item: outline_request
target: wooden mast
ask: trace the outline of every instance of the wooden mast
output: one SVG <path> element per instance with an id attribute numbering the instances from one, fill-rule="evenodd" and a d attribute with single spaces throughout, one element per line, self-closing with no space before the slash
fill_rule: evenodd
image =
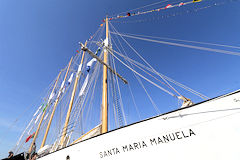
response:
<path id="1" fill-rule="evenodd" d="M 63 132 L 61 138 L 61 143 L 60 143 L 62 147 L 64 147 L 64 143 L 67 132 L 68 123 L 70 118 L 70 114 L 72 109 L 72 106 L 74 101 L 74 97 L 76 92 L 77 86 L 80 76 L 82 67 L 83 61 L 85 55 L 85 51 L 83 51 L 83 53 L 80 65 L 79 66 L 76 77 L 74 84 L 74 87 L 72 92 L 71 99 L 70 101 L 68 110 L 66 118 L 65 123 L 63 130 Z M 85 47 L 87 44 L 87 40 L 85 43 Z"/>
<path id="2" fill-rule="evenodd" d="M 60 98 L 60 96 L 58 96 L 55 102 L 53 110 L 51 114 L 51 116 L 46 129 L 44 137 L 42 141 L 42 143 L 40 147 L 41 149 L 45 144 L 45 142 L 50 128 L 53 117 L 57 106 Z M 64 84 L 65 82 L 71 65 L 72 59 L 72 57 L 70 61 L 66 72 L 65 75 L 63 82 Z M 61 87 L 59 92 L 63 91 L 62 90 L 62 89 Z"/>
<path id="3" fill-rule="evenodd" d="M 108 100 L 107 85 L 107 68 L 104 64 L 103 69 L 103 80 L 102 97 L 102 131 L 100 132 L 105 133 L 108 131 L 108 103 L 107 98 Z M 106 16 L 106 38 L 104 42 L 105 47 L 109 47 L 108 46 L 108 19 Z M 108 53 L 106 48 L 104 50 L 104 63 L 108 64 Z"/>
<path id="4" fill-rule="evenodd" d="M 33 145 L 35 142 L 39 132 L 39 130 L 41 126 L 43 120 L 46 113 L 47 108 L 49 104 L 48 105 L 49 101 L 46 106 L 44 107 L 46 107 L 41 117 L 41 119 L 39 123 L 36 131 L 34 135 L 34 137 L 29 149 L 29 153 L 31 153 Z M 51 96 L 53 94 L 59 79 L 61 72 L 60 70 L 60 73 L 59 73 L 56 81 L 52 91 L 50 95 Z"/>

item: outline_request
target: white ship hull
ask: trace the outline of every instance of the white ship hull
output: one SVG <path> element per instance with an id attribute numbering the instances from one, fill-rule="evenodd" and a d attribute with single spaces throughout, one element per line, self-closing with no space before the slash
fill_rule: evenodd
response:
<path id="1" fill-rule="evenodd" d="M 234 160 L 239 160 L 240 158 L 239 146 L 240 142 L 240 91 L 210 100 L 190 107 L 181 109 L 162 115 L 130 125 L 84 141 L 49 154 L 38 159 L 45 160 L 66 160 L 67 155 L 72 160 L 120 160 L 135 159 L 139 160 L 144 159 L 182 160 L 225 160 L 229 159 Z"/>

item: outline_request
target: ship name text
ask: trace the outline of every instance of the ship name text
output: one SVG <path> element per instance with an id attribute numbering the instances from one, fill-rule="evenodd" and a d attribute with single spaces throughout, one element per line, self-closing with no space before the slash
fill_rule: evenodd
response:
<path id="1" fill-rule="evenodd" d="M 143 140 L 138 142 L 134 142 L 129 144 L 123 145 L 119 147 L 115 147 L 111 149 L 105 150 L 99 153 L 100 158 L 103 158 L 112 156 L 126 152 L 143 149 L 151 146 L 155 146 L 161 144 L 172 142 L 176 140 L 180 140 L 188 138 L 194 136 L 196 136 L 196 133 L 191 129 L 187 129 L 189 130 L 185 130 L 174 132 L 164 135 L 154 137 L 147 140 Z"/>

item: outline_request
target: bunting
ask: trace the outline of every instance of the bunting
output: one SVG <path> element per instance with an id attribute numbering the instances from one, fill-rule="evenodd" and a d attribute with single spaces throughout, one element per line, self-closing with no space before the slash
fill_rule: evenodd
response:
<path id="1" fill-rule="evenodd" d="M 141 12 L 139 11 L 135 13 L 135 12 L 132 13 L 128 12 L 124 15 L 118 15 L 114 17 L 109 17 L 108 20 L 114 20 L 122 18 L 126 18 L 131 16 L 135 16 L 149 13 L 154 12 L 160 12 L 158 11 L 163 10 L 176 7 L 180 7 L 184 5 L 192 4 L 193 3 L 200 2 L 203 0 L 193 0 L 186 2 L 182 2 L 174 4 L 169 4 L 161 8 L 154 9 L 147 11 L 143 11 Z M 103 22 L 100 26 L 104 26 L 103 25 L 104 22 L 105 24 L 105 19 L 103 19 L 102 22 Z"/>

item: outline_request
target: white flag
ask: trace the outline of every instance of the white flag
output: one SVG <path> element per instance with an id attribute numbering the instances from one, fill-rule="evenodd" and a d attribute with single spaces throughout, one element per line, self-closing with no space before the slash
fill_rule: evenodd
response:
<path id="1" fill-rule="evenodd" d="M 36 124 L 42 114 L 41 112 L 37 117 L 35 121 L 35 125 Z"/>
<path id="2" fill-rule="evenodd" d="M 48 116 L 48 112 L 47 114 L 44 118 L 45 121 Z"/>
<path id="3" fill-rule="evenodd" d="M 85 90 L 88 83 L 89 78 L 89 74 L 87 74 L 86 78 L 79 93 L 79 97 L 82 96 Z"/>
<path id="4" fill-rule="evenodd" d="M 69 85 L 71 83 L 74 75 L 74 73 L 72 73 L 68 81 Z"/>
<path id="5" fill-rule="evenodd" d="M 51 101 L 55 94 L 56 93 L 52 92 L 49 97 L 49 101 L 48 99 L 49 103 Z"/>
<path id="6" fill-rule="evenodd" d="M 91 60 L 87 63 L 87 67 L 91 67 L 92 65 L 96 60 L 94 57 L 92 60 Z"/>
<path id="7" fill-rule="evenodd" d="M 42 105 L 40 105 L 38 109 L 34 114 L 33 116 L 36 116 L 39 111 L 42 107 Z"/>

